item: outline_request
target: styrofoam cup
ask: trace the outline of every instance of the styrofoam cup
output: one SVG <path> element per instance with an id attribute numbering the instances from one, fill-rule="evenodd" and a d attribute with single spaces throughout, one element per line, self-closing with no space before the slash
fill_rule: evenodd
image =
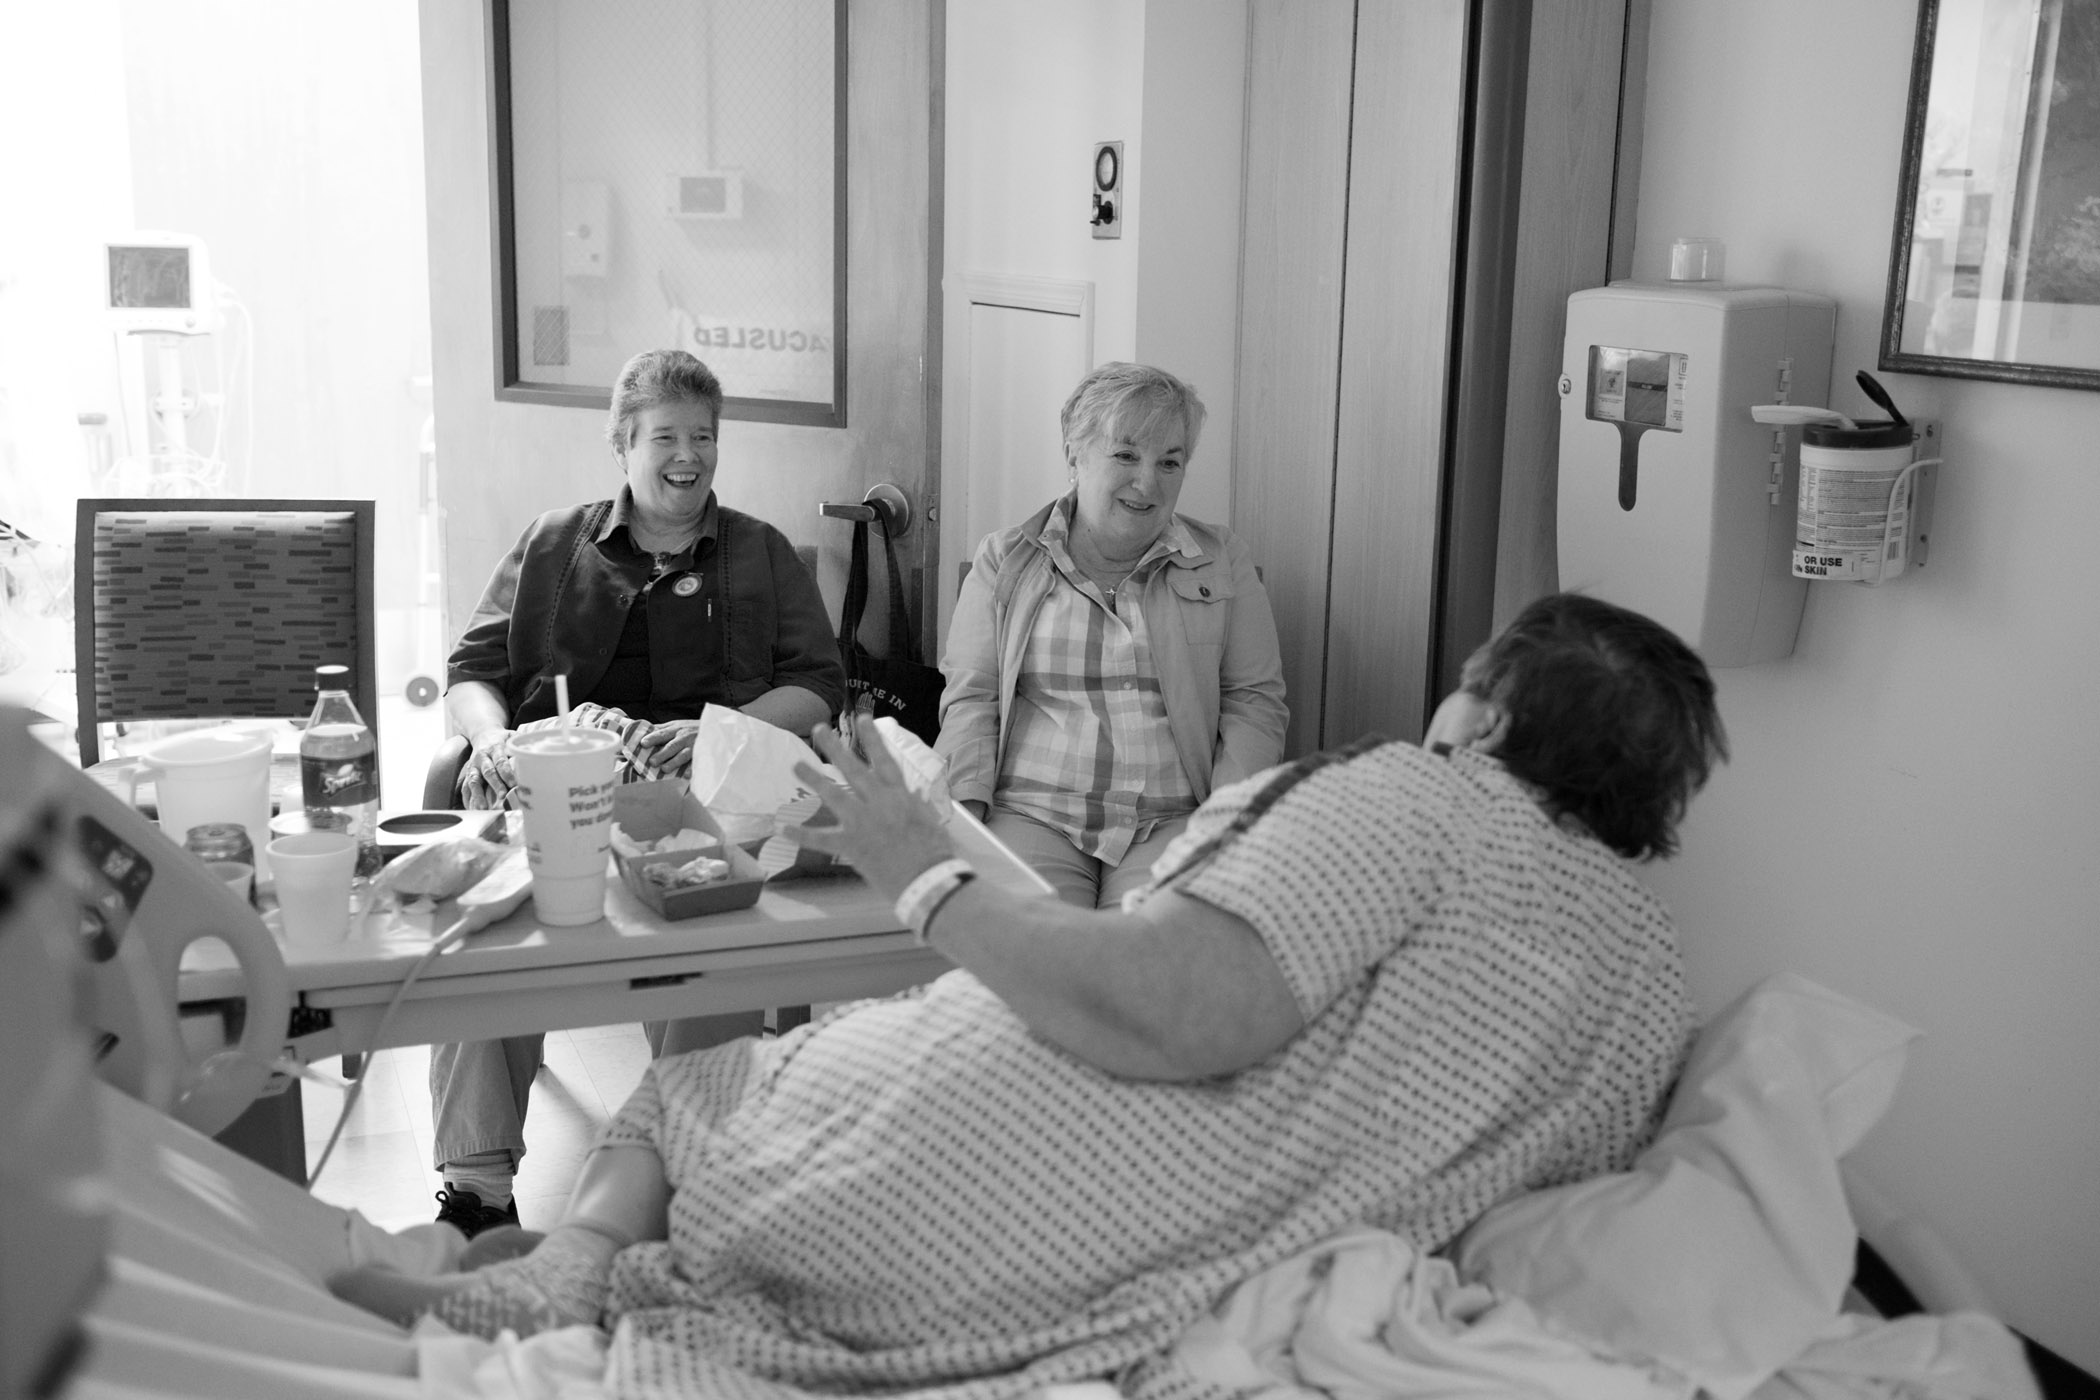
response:
<path id="1" fill-rule="evenodd" d="M 350 895 L 358 848 L 357 840 L 346 832 L 316 831 L 274 838 L 269 843 L 268 850 L 286 942 L 321 944 L 340 942 L 347 936 Z"/>
<path id="2" fill-rule="evenodd" d="M 562 727 L 513 736 L 509 742 L 516 778 L 516 801 L 521 813 L 537 919 L 545 925 L 562 926 L 586 924 L 602 919 L 610 853 L 610 831 L 614 802 L 617 736 L 608 730 Z"/>

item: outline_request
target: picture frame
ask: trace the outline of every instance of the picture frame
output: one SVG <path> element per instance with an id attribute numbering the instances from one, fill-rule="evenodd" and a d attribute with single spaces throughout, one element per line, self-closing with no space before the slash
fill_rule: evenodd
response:
<path id="1" fill-rule="evenodd" d="M 610 7 L 579 30 L 558 0 L 482 0 L 488 62 L 495 394 L 499 401 L 605 410 L 619 365 L 636 349 L 668 346 L 693 352 L 717 372 L 727 390 L 721 418 L 827 428 L 847 426 L 848 0 L 703 0 L 676 7 Z"/>
<path id="2" fill-rule="evenodd" d="M 1880 370 L 2100 390 L 2100 5 L 2043 0 L 1920 0 L 1879 365 Z"/>

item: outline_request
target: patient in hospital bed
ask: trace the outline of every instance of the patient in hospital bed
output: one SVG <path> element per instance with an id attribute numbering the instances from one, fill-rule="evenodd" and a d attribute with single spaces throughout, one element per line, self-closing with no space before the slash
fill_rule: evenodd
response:
<path id="1" fill-rule="evenodd" d="M 1629 863 L 1671 851 L 1682 811 L 1726 750 L 1709 674 L 1682 642 L 1650 620 L 1591 598 L 1542 598 L 1473 658 L 1420 745 L 1371 741 L 1264 772 L 1213 794 L 1122 910 L 1088 910 L 973 880 L 932 808 L 911 795 L 881 743 L 862 758 L 821 730 L 814 741 L 848 786 L 803 772 L 827 804 L 807 843 L 847 857 L 958 970 L 895 999 L 854 1004 L 777 1040 L 741 1042 L 655 1062 L 586 1163 L 563 1221 L 528 1254 L 467 1273 L 422 1278 L 362 1268 L 332 1280 L 339 1295 L 404 1322 L 425 1314 L 484 1336 L 592 1323 L 613 1331 L 607 1383 L 616 1394 L 956 1388 L 958 1396 L 1017 1396 L 1049 1383 L 1115 1374 L 1130 1394 L 1181 1390 L 1169 1349 L 1235 1285 L 1355 1225 L 1370 1224 L 1433 1251 L 1512 1194 L 1623 1169 L 1650 1139 L 1693 1024 L 1672 926 Z"/>

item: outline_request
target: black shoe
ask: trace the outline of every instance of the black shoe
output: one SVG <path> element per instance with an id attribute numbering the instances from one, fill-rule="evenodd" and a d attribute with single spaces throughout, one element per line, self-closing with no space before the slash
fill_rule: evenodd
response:
<path id="1" fill-rule="evenodd" d="M 454 1188 L 449 1183 L 434 1196 L 440 1204 L 436 1222 L 452 1225 L 470 1239 L 485 1230 L 501 1225 L 515 1226 L 520 1223 L 515 1200 L 501 1208 L 484 1204 L 476 1192 Z"/>

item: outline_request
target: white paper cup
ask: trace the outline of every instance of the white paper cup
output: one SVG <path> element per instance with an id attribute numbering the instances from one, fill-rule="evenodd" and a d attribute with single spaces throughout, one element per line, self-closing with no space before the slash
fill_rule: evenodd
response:
<path id="1" fill-rule="evenodd" d="M 512 736 L 509 744 L 516 776 L 516 802 L 521 811 L 536 915 L 541 924 L 570 927 L 602 919 L 610 850 L 610 832 L 614 801 L 617 736 L 608 730 L 559 728 Z"/>
<path id="2" fill-rule="evenodd" d="M 268 853 L 286 940 L 292 943 L 325 944 L 343 941 L 348 931 L 350 895 L 357 854 L 357 841 L 346 832 L 318 831 L 278 837 L 269 842 Z"/>
<path id="3" fill-rule="evenodd" d="M 225 882 L 231 891 L 245 904 L 250 901 L 255 876 L 254 867 L 245 862 L 231 861 L 211 861 L 206 863 L 208 868 Z"/>

